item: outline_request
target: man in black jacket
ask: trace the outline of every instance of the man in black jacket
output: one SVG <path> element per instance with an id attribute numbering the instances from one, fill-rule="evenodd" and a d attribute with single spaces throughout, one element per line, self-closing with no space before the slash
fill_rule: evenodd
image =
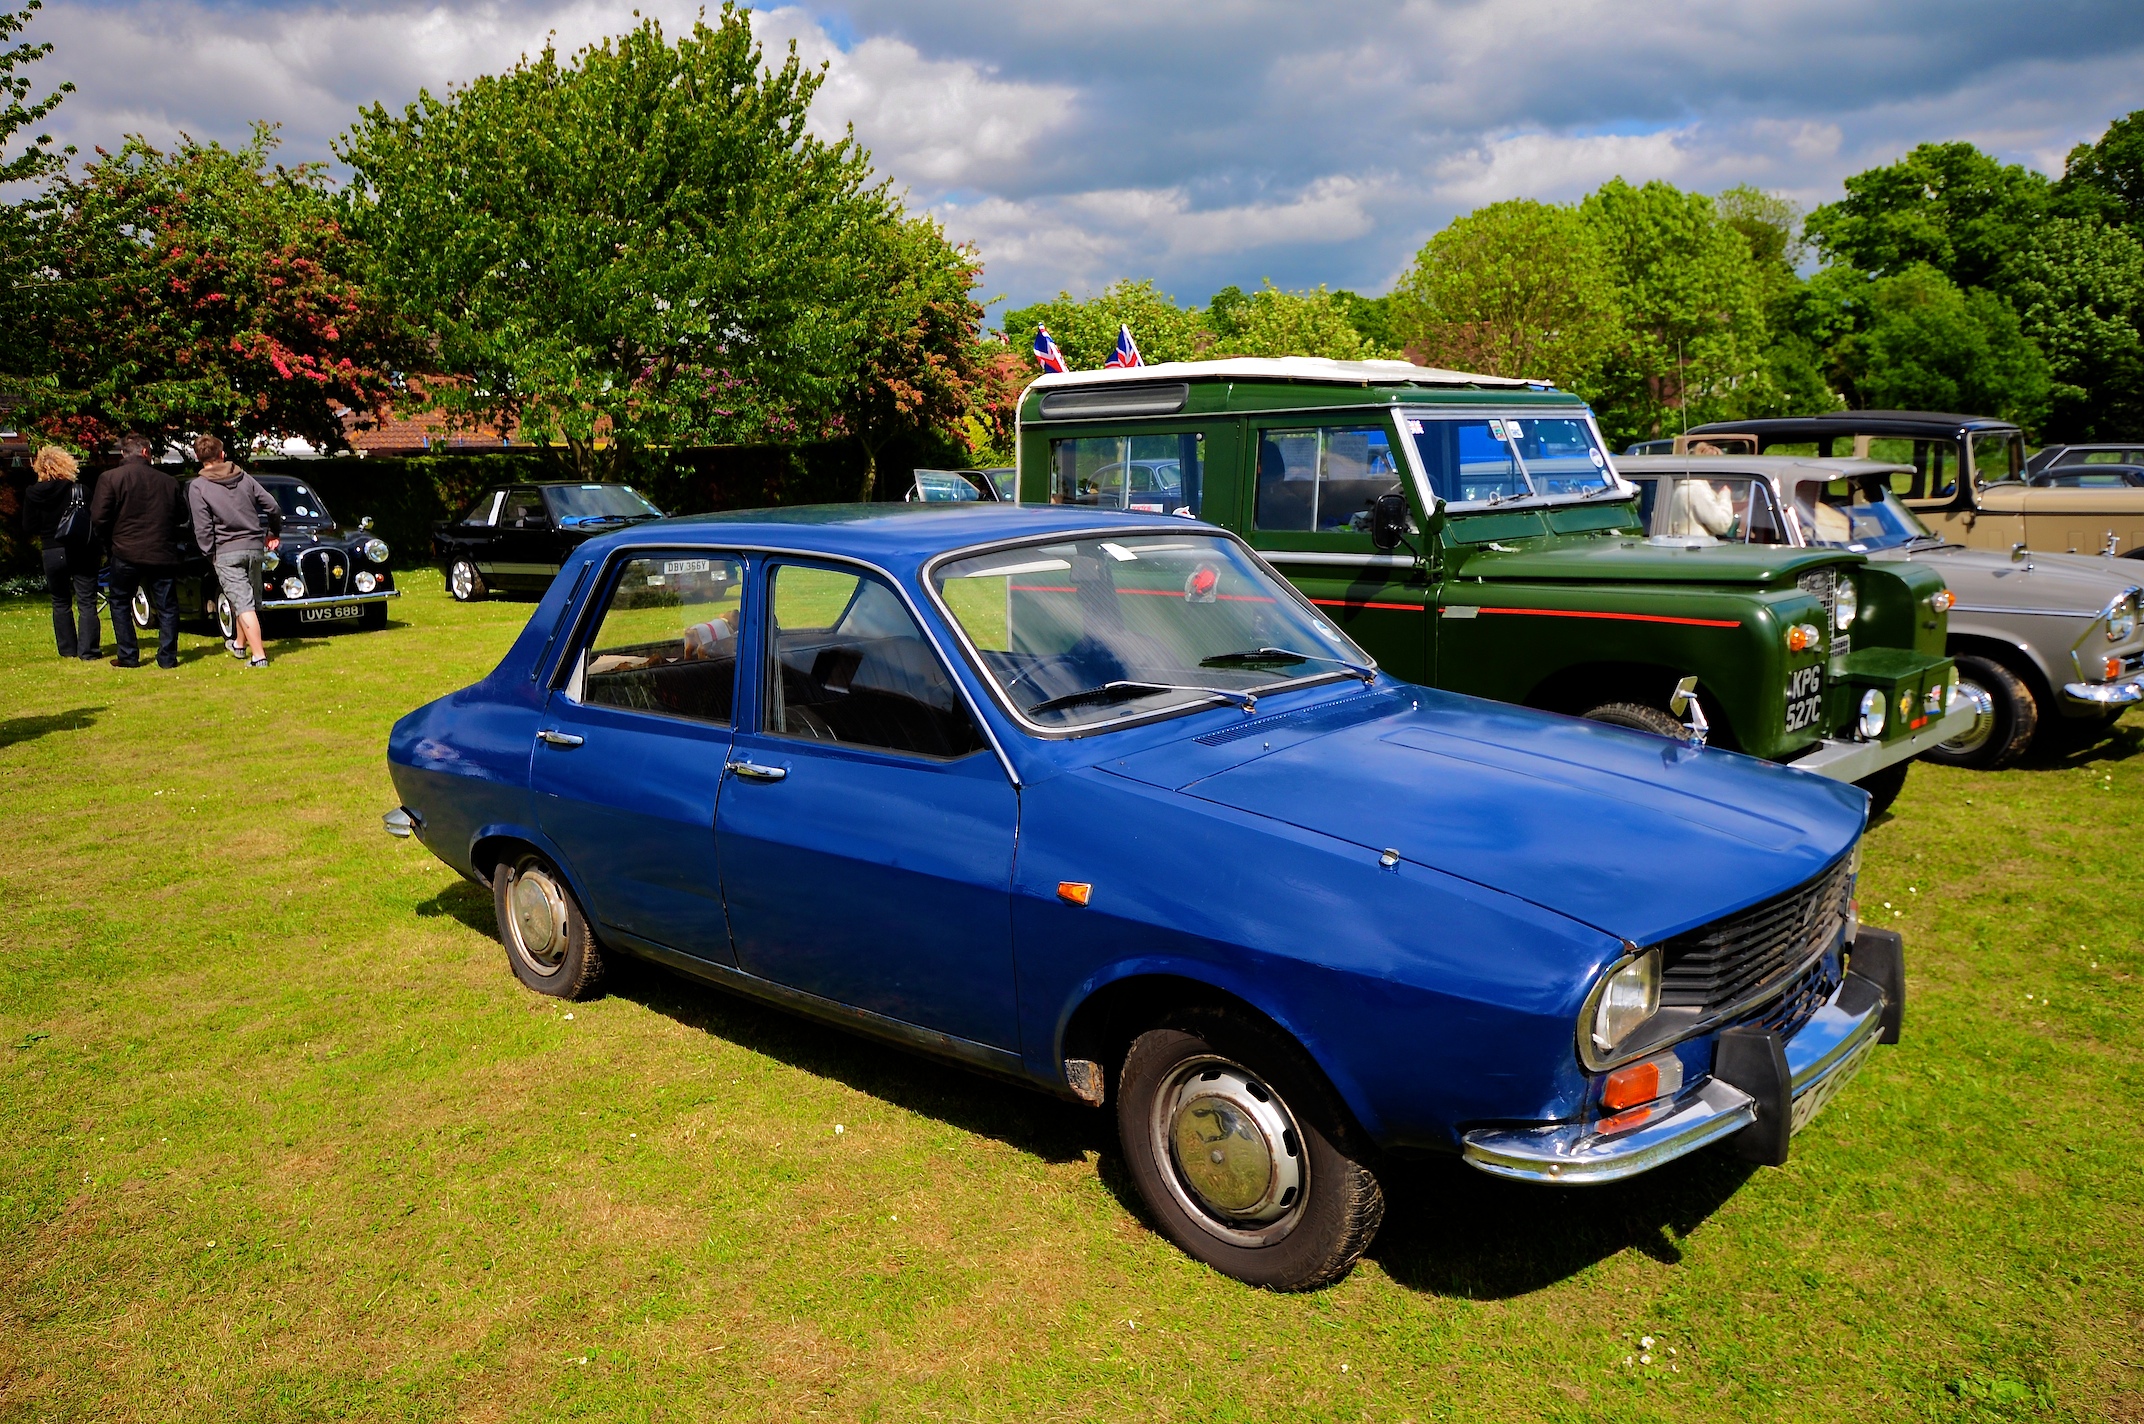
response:
<path id="1" fill-rule="evenodd" d="M 145 588 L 159 625 L 158 667 L 176 668 L 179 612 L 176 600 L 177 532 L 182 511 L 178 482 L 148 461 L 149 441 L 131 434 L 121 442 L 122 462 L 99 477 L 91 509 L 92 524 L 110 553 L 110 607 L 118 656 L 110 660 L 113 667 L 132 668 L 140 665 L 131 605 L 136 589 Z"/>

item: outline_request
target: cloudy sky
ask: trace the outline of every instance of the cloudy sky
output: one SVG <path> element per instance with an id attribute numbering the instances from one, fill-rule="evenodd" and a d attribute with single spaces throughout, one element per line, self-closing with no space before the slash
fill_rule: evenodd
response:
<path id="1" fill-rule="evenodd" d="M 831 133 L 850 123 L 910 200 L 983 249 L 988 291 L 1022 303 L 1065 288 L 1083 295 L 1120 276 L 1149 276 L 1187 302 L 1229 283 L 1386 289 L 1421 243 L 1454 215 L 1502 197 L 1573 198 L 1615 174 L 1713 191 L 1746 181 L 1809 205 L 1837 195 L 1839 179 L 1926 140 L 1961 139 L 2054 173 L 2068 148 L 2143 101 L 2144 5 L 2134 0 L 1641 0 L 1322 0 L 934 0 L 805 1 L 755 15 L 770 51 L 788 43 L 831 68 L 815 117 Z M 404 104 L 420 89 L 507 67 L 553 32 L 568 50 L 631 25 L 634 5 L 593 0 L 506 0 L 481 4 L 305 3 L 295 0 L 50 0 L 29 34 L 57 45 L 38 77 L 79 87 L 51 121 L 57 137 L 86 149 L 127 132 L 241 139 L 254 118 L 283 124 L 285 160 L 320 158 L 362 103 Z M 671 29 L 691 24 L 697 5 L 639 0 Z"/>

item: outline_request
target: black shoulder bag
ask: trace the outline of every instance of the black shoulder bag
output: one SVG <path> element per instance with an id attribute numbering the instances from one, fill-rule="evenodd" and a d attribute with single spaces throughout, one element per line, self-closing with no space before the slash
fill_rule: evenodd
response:
<path id="1" fill-rule="evenodd" d="M 69 502 L 55 525 L 54 543 L 63 544 L 75 543 L 86 537 L 90 531 L 90 520 L 81 486 L 78 481 L 71 481 Z"/>

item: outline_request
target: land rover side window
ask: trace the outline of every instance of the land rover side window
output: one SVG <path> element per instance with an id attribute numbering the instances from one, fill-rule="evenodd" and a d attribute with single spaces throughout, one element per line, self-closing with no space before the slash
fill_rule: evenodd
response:
<path id="1" fill-rule="evenodd" d="M 729 557 L 665 554 L 631 558 L 621 569 L 569 691 L 583 703 L 626 708 L 721 724 L 730 722 L 733 707 L 742 582 L 740 561 Z"/>
<path id="2" fill-rule="evenodd" d="M 1203 478 L 1203 433 L 1179 432 L 1166 434 L 1094 437 L 1053 441 L 1051 447 L 1051 503 L 1196 517 L 1200 514 Z"/>
<path id="3" fill-rule="evenodd" d="M 946 669 L 899 597 L 879 578 L 842 568 L 784 563 L 771 570 L 764 728 L 770 734 L 949 759 L 978 751 L 985 745 Z"/>
<path id="4" fill-rule="evenodd" d="M 1381 495 L 1402 491 L 1388 428 L 1380 425 L 1261 431 L 1259 440 L 1255 528 L 1262 531 L 1338 532 L 1367 530 L 1369 508 Z"/>
<path id="5" fill-rule="evenodd" d="M 1788 543 L 1780 514 L 1769 490 L 1761 481 L 1746 477 L 1690 477 L 1659 480 L 1657 493 L 1640 506 L 1654 535 L 1722 542 L 1776 545 Z"/>
<path id="6" fill-rule="evenodd" d="M 1945 439 L 1921 439 L 1905 437 L 1875 437 L 1869 443 L 1868 459 L 1913 467 L 1910 473 L 1894 473 L 1891 478 L 1891 491 L 1906 501 L 1948 499 L 1956 495 L 1960 453 L 1958 442 Z"/>
<path id="7" fill-rule="evenodd" d="M 2013 482 L 2022 479 L 2024 460 L 2021 436 L 2012 432 L 1973 433 L 1970 439 L 1976 477 L 1983 486 L 2001 482 Z"/>

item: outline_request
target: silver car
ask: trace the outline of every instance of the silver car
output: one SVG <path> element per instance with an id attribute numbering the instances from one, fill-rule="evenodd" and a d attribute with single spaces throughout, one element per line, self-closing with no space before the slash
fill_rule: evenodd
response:
<path id="1" fill-rule="evenodd" d="M 1895 496 L 1914 476 L 1910 467 L 1875 461 L 1694 453 L 1618 457 L 1617 469 L 1641 490 L 1641 510 L 1652 538 L 1673 543 L 1740 542 L 1838 546 L 1881 559 L 1923 560 L 1940 567 L 1950 593 L 1948 651 L 1957 662 L 1960 694 L 1977 712 L 1970 729 L 1926 754 L 1928 760 L 1982 768 L 2000 767 L 2019 759 L 2039 736 L 2055 731 L 2083 740 L 2104 733 L 2127 707 L 2144 700 L 2144 630 L 2139 630 L 2140 573 L 2132 563 L 2099 556 L 1968 549 L 1935 535 Z M 1861 618 L 1884 617 L 1884 610 L 1863 609 Z"/>

